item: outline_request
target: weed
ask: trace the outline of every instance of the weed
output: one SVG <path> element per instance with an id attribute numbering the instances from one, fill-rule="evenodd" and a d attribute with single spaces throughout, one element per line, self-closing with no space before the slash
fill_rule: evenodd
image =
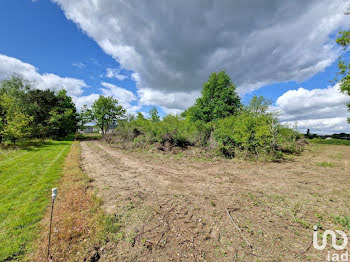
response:
<path id="1" fill-rule="evenodd" d="M 350 218 L 347 216 L 342 216 L 338 215 L 333 217 L 333 222 L 338 225 L 340 225 L 348 229 L 349 231 L 350 229 Z"/>
<path id="2" fill-rule="evenodd" d="M 315 165 L 322 167 L 335 167 L 334 163 L 329 162 L 325 161 L 321 161 L 323 162 L 319 162 Z"/>

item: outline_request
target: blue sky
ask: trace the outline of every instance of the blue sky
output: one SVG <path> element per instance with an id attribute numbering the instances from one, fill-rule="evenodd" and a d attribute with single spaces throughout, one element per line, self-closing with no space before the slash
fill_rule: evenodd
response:
<path id="1" fill-rule="evenodd" d="M 276 108 L 282 112 L 281 120 L 288 124 L 297 122 L 301 131 L 310 128 L 318 133 L 350 132 L 346 122 L 345 97 L 340 94 L 332 80 L 337 72 L 336 57 L 340 54 L 334 42 L 336 31 L 347 26 L 348 22 L 342 12 L 342 1 L 326 1 L 321 4 L 314 1 L 305 7 L 301 0 L 299 5 L 307 11 L 301 14 L 297 3 L 288 14 L 278 13 L 281 8 L 269 8 L 269 1 L 266 2 L 266 11 L 256 14 L 257 20 L 253 24 L 243 16 L 237 16 L 233 24 L 229 22 L 223 26 L 210 19 L 207 28 L 196 21 L 185 21 L 199 12 L 221 12 L 223 17 L 228 6 L 215 7 L 194 1 L 187 11 L 180 15 L 169 6 L 164 6 L 156 1 L 162 8 L 157 12 L 146 5 L 134 6 L 117 1 L 101 0 L 76 1 L 60 0 L 51 1 L 8 0 L 0 2 L 0 71 L 0 79 L 16 71 L 39 83 L 39 88 L 61 89 L 62 84 L 71 94 L 80 108 L 84 103 L 91 104 L 98 94 L 113 95 L 132 113 L 138 111 L 147 112 L 150 106 L 157 106 L 162 113 L 179 113 L 191 104 L 199 93 L 202 83 L 206 81 L 210 72 L 224 70 L 230 75 L 246 104 L 253 95 L 262 95 L 272 100 Z M 277 28 L 284 28 L 295 34 L 293 38 L 284 40 Z M 253 5 L 243 4 L 229 7 L 233 10 L 241 8 L 249 16 Z M 314 22 L 316 15 L 320 20 L 318 24 Z M 287 17 L 295 17 L 289 23 Z M 272 22 L 269 17 L 276 17 Z"/>

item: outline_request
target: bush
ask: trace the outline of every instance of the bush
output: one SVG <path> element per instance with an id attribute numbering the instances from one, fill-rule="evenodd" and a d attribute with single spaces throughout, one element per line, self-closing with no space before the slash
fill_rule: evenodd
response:
<path id="1" fill-rule="evenodd" d="M 299 136 L 297 132 L 289 128 L 280 125 L 274 115 L 268 111 L 268 102 L 262 98 L 254 97 L 249 106 L 248 106 L 233 116 L 221 119 L 216 122 L 216 127 L 213 135 L 218 142 L 218 151 L 224 155 L 232 158 L 238 150 L 244 152 L 245 157 L 254 156 L 257 158 L 263 155 L 269 155 L 277 159 L 282 157 L 284 152 L 289 152 L 293 153 L 299 151 L 300 149 L 297 145 L 296 141 Z"/>

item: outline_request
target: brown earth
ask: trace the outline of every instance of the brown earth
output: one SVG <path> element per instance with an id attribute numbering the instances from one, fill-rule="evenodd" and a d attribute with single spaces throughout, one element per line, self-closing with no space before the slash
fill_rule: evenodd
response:
<path id="1" fill-rule="evenodd" d="M 317 251 L 310 245 L 312 240 L 312 226 L 317 224 L 324 229 L 348 229 L 345 221 L 342 226 L 339 218 L 349 217 L 350 197 L 350 183 L 348 163 L 350 152 L 350 146 L 313 145 L 300 156 L 282 163 L 264 163 L 222 159 L 214 160 L 187 158 L 168 155 L 156 155 L 145 152 L 129 152 L 114 148 L 100 141 L 86 141 L 81 143 L 83 170 L 94 180 L 92 184 L 98 191 L 104 202 L 103 207 L 110 216 L 110 229 L 106 238 L 107 243 L 98 250 L 100 261 L 325 261 L 327 250 L 334 251 L 329 246 L 323 251 Z"/>

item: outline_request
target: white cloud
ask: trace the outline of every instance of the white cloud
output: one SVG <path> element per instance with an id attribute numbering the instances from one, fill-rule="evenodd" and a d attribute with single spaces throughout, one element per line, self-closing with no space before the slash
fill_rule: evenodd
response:
<path id="1" fill-rule="evenodd" d="M 117 99 L 120 105 L 121 104 L 127 111 L 127 113 L 134 114 L 135 114 L 137 110 L 141 108 L 141 106 L 139 105 L 132 105 L 132 102 L 136 101 L 137 97 L 130 91 L 124 88 L 119 87 L 113 84 L 105 82 L 102 82 L 101 85 L 105 87 L 100 89 L 103 95 L 106 96 L 111 96 Z"/>
<path id="2" fill-rule="evenodd" d="M 277 99 L 276 103 L 276 107 L 280 112 L 279 120 L 291 126 L 297 120 L 299 130 L 304 132 L 309 128 L 313 133 L 326 134 L 344 132 L 350 132 L 350 126 L 347 122 L 346 118 L 350 116 L 345 103 L 350 102 L 350 98 L 346 95 L 340 92 L 339 88 L 339 84 L 323 89 L 319 89 L 307 90 L 303 88 L 300 88 L 296 90 L 289 90 Z"/>
<path id="3" fill-rule="evenodd" d="M 80 96 L 83 92 L 83 88 L 87 88 L 87 84 L 82 80 L 74 78 L 66 77 L 61 77 L 57 75 L 49 73 L 39 74 L 36 68 L 32 65 L 15 58 L 0 54 L 0 80 L 7 78 L 14 73 L 20 74 L 26 79 L 30 81 L 34 81 L 39 89 L 46 90 L 44 89 L 49 89 L 57 91 L 63 88 L 67 90 L 68 94 L 74 96 Z"/>
<path id="4" fill-rule="evenodd" d="M 94 102 L 94 101 L 98 99 L 99 95 L 100 94 L 92 94 L 85 96 L 81 96 L 77 97 L 75 96 L 74 95 L 73 100 L 76 105 L 77 110 L 80 111 L 81 111 L 84 105 L 87 105 L 89 108 Z"/>
<path id="5" fill-rule="evenodd" d="M 160 90 L 146 89 L 142 88 L 138 90 L 138 94 L 140 101 L 140 105 L 156 105 L 160 106 L 168 113 L 174 113 L 176 114 L 181 112 L 186 109 L 190 106 L 194 104 L 195 98 L 199 96 L 200 93 L 198 91 L 180 92 L 164 92 Z"/>
<path id="6" fill-rule="evenodd" d="M 104 82 L 103 82 L 100 84 L 106 88 L 101 88 L 102 94 L 105 96 L 112 96 L 118 99 L 118 101 L 122 104 L 127 104 L 131 102 L 136 100 L 136 96 L 130 91 L 124 88 L 119 87 L 110 83 Z"/>
<path id="7" fill-rule="evenodd" d="M 121 70 L 117 68 L 107 68 L 106 71 L 106 77 L 109 78 L 115 78 L 119 80 L 124 80 L 128 78 L 126 75 L 120 74 L 120 72 Z"/>
<path id="8" fill-rule="evenodd" d="M 80 62 L 73 62 L 72 64 L 73 66 L 78 68 L 81 69 L 86 67 L 86 65 L 84 63 Z"/>
<path id="9" fill-rule="evenodd" d="M 164 1 L 158 0 L 137 2 L 118 0 L 53 0 L 61 6 L 67 18 L 71 19 L 99 44 L 104 51 L 116 59 L 122 67 L 133 71 L 137 77 L 138 87 L 147 103 L 156 104 L 160 98 L 151 95 L 157 92 L 164 94 L 192 93 L 194 98 L 212 71 L 226 70 L 242 95 L 267 84 L 288 81 L 302 81 L 325 69 L 338 57 L 338 51 L 328 36 L 341 26 L 348 25 L 344 12 L 346 4 L 343 0 L 278 1 L 274 0 L 258 1 L 249 0 L 227 1 L 206 1 L 194 0 Z M 176 100 L 180 103 L 173 102 L 169 108 L 180 109 L 184 106 L 180 98 Z"/>

